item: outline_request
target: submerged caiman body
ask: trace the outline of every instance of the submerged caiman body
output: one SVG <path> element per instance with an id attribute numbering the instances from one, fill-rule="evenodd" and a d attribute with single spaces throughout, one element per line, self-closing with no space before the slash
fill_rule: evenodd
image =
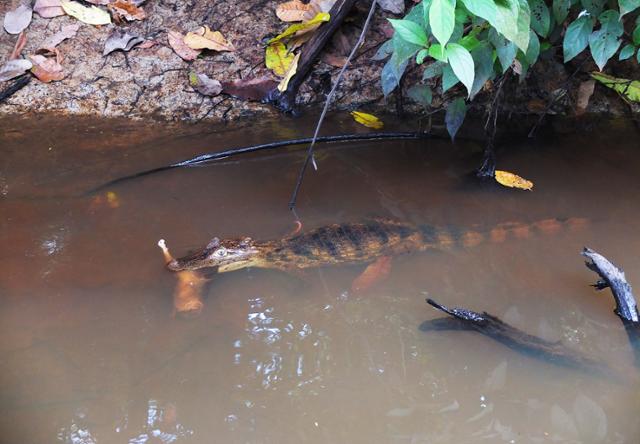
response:
<path id="1" fill-rule="evenodd" d="M 257 241 L 250 238 L 220 240 L 216 237 L 203 249 L 195 253 L 169 262 L 167 268 L 176 271 L 216 267 L 220 273 L 248 267 L 253 267 L 289 270 L 340 264 L 369 263 L 383 256 L 394 256 L 411 252 L 430 250 L 445 250 L 455 246 L 472 247 L 484 241 L 502 242 L 510 235 L 520 238 L 528 237 L 534 231 L 552 233 L 560 230 L 563 225 L 569 224 L 573 225 L 583 223 L 578 219 L 545 219 L 532 224 L 516 223 L 504 223 L 487 230 L 461 230 L 450 227 L 436 227 L 429 225 L 418 225 L 386 219 L 377 219 L 362 223 L 334 224 L 314 229 L 308 232 L 279 240 Z"/>

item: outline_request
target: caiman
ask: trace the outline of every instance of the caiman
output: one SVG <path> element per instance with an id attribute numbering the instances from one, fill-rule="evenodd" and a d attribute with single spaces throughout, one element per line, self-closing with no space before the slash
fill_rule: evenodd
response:
<path id="1" fill-rule="evenodd" d="M 214 267 L 219 272 L 227 272 L 249 267 L 267 268 L 288 271 L 322 266 L 343 264 L 370 263 L 384 256 L 395 256 L 406 253 L 430 250 L 445 250 L 457 246 L 470 247 L 486 241 L 503 242 L 509 234 L 522 239 L 536 231 L 550 233 L 558 231 L 564 226 L 575 226 L 584 224 L 584 219 L 553 219 L 542 220 L 531 224 L 517 223 L 502 223 L 488 230 L 460 230 L 449 227 L 435 227 L 431 225 L 418 225 L 385 219 L 376 219 L 362 223 L 352 223 L 334 224 L 314 229 L 308 232 L 278 240 L 257 241 L 248 237 L 222 240 L 215 238 L 199 251 L 181 258 L 168 260 L 167 267 L 173 271 L 195 270 Z"/>

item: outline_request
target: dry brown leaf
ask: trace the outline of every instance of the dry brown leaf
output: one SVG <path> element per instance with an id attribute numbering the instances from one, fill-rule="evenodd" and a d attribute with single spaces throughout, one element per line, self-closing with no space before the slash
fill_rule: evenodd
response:
<path id="1" fill-rule="evenodd" d="M 34 7 L 34 11 L 42 17 L 45 18 L 51 18 L 63 15 L 66 15 L 61 5 L 60 0 L 36 0 Z"/>
<path id="2" fill-rule="evenodd" d="M 154 40 L 146 40 L 141 43 L 142 44 L 137 45 L 137 48 L 140 49 L 147 49 L 152 47 L 159 43 Z"/>
<path id="3" fill-rule="evenodd" d="M 352 282 L 352 291 L 355 293 L 362 292 L 370 289 L 385 279 L 389 274 L 391 270 L 391 257 L 387 256 L 379 257 L 374 263 L 368 265 L 364 271 Z"/>
<path id="4" fill-rule="evenodd" d="M 138 36 L 130 34 L 123 30 L 116 30 L 107 38 L 103 51 L 103 56 L 105 56 L 116 50 L 120 50 L 127 52 L 140 43 L 144 42 L 144 39 Z"/>
<path id="5" fill-rule="evenodd" d="M 97 26 L 102 25 L 106 25 L 111 23 L 111 18 L 109 14 L 102 9 L 95 6 L 88 7 L 76 1 L 68 0 L 61 0 L 61 5 L 66 14 L 71 16 L 85 23 Z"/>
<path id="6" fill-rule="evenodd" d="M 189 81 L 194 90 L 204 95 L 209 96 L 216 96 L 220 94 L 222 90 L 222 84 L 217 80 L 209 78 L 206 74 L 199 74 L 193 71 L 189 73 Z"/>
<path id="7" fill-rule="evenodd" d="M 64 75 L 63 68 L 60 64 L 60 57 L 54 47 L 54 49 L 59 56 L 55 58 L 47 58 L 41 55 L 30 55 L 29 57 L 34 66 L 30 70 L 42 83 L 47 83 L 64 79 Z"/>
<path id="8" fill-rule="evenodd" d="M 28 27 L 31 21 L 33 12 L 30 6 L 22 4 L 15 9 L 7 12 L 4 18 L 4 29 L 10 34 L 18 34 Z"/>
<path id="9" fill-rule="evenodd" d="M 189 61 L 193 61 L 200 55 L 201 51 L 199 50 L 195 50 L 191 48 L 185 44 L 183 35 L 175 31 L 168 31 L 168 41 L 170 45 L 176 54 L 184 60 Z"/>
<path id="10" fill-rule="evenodd" d="M 20 58 L 21 53 L 24 48 L 26 44 L 26 34 L 23 30 L 20 34 L 9 57 L 9 60 L 12 60 Z"/>
<path id="11" fill-rule="evenodd" d="M 344 56 L 336 55 L 332 53 L 324 53 L 321 58 L 322 61 L 330 65 L 338 68 L 342 68 L 346 62 L 348 57 Z"/>
<path id="12" fill-rule="evenodd" d="M 0 81 L 6 81 L 22 75 L 26 72 L 32 68 L 33 64 L 29 60 L 21 59 L 14 59 L 7 62 L 0 66 Z"/>
<path id="13" fill-rule="evenodd" d="M 577 104 L 576 115 L 582 115 L 586 110 L 588 106 L 590 99 L 594 92 L 595 84 L 595 80 L 588 80 L 580 83 L 577 95 Z"/>
<path id="14" fill-rule="evenodd" d="M 143 20 L 146 18 L 146 14 L 144 10 L 136 6 L 132 1 L 128 0 L 115 0 L 114 2 L 107 5 L 115 20 L 120 22 L 124 20 L 129 21 L 139 20 Z"/>
<path id="15" fill-rule="evenodd" d="M 278 82 L 268 77 L 262 77 L 258 78 L 250 78 L 242 79 L 231 82 L 222 82 L 222 92 L 244 100 L 255 101 L 263 101 L 268 95 L 272 91 L 277 87 Z"/>
<path id="16" fill-rule="evenodd" d="M 76 23 L 70 25 L 62 26 L 60 30 L 55 35 L 51 36 L 41 43 L 39 47 L 38 51 L 43 50 L 53 52 L 54 48 L 62 42 L 67 39 L 74 37 L 77 33 L 81 25 Z"/>
<path id="17" fill-rule="evenodd" d="M 224 37 L 219 31 L 211 31 L 207 25 L 199 27 L 195 32 L 188 32 L 184 39 L 184 43 L 191 48 L 196 50 L 207 49 L 218 51 L 234 51 L 235 49 L 233 45 L 228 41 Z"/>
<path id="18" fill-rule="evenodd" d="M 279 19 L 286 22 L 306 21 L 311 19 L 315 16 L 316 12 L 313 5 L 303 3 L 299 0 L 293 0 L 278 5 L 276 8 L 276 14 Z"/>

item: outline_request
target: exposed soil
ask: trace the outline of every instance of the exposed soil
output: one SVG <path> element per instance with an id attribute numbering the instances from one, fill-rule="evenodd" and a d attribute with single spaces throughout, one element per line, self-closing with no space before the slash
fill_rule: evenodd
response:
<path id="1" fill-rule="evenodd" d="M 214 121 L 233 120 L 275 111 L 268 105 L 240 100 L 229 96 L 206 97 L 193 90 L 188 81 L 188 73 L 192 70 L 221 81 L 272 75 L 264 64 L 264 39 L 284 29 L 286 25 L 277 18 L 274 12 L 277 0 L 249 0 L 242 2 L 191 0 L 149 0 L 144 4 L 147 20 L 122 25 L 94 26 L 82 24 L 77 36 L 62 43 L 58 47 L 64 57 L 65 78 L 61 81 L 44 84 L 35 79 L 0 105 L 0 114 L 20 114 L 28 112 L 44 112 L 137 118 L 154 116 L 163 119 L 197 121 L 205 119 Z M 384 62 L 371 61 L 371 57 L 392 32 L 386 18 L 394 15 L 379 10 L 364 46 L 346 74 L 335 107 L 419 111 L 408 99 L 399 101 L 396 93 L 384 99 L 380 84 L 380 71 Z M 526 84 L 520 84 L 514 79 L 505 87 L 507 101 L 504 110 L 511 112 L 532 114 L 543 112 L 573 114 L 575 99 L 564 97 L 547 110 L 547 104 L 575 68 L 550 59 L 540 61 L 529 75 Z M 167 30 L 174 30 L 185 33 L 203 24 L 207 24 L 214 30 L 219 30 L 237 47 L 235 52 L 206 52 L 194 62 L 186 62 L 176 55 L 167 43 Z M 320 60 L 300 91 L 297 102 L 303 106 L 316 105 L 323 102 L 340 69 Z M 42 41 L 64 26 L 78 21 L 66 15 L 47 20 L 35 14 L 27 31 L 27 44 L 22 54 L 32 54 Z M 135 48 L 127 53 L 116 51 L 103 58 L 104 42 L 116 26 L 156 42 L 153 47 L 142 49 Z M 363 2 L 358 4 L 326 52 L 339 56 L 356 39 L 369 5 Z M 588 111 L 618 114 L 628 113 L 627 107 L 614 93 L 597 86 Z M 0 60 L 7 60 L 18 36 L 7 34 L 3 28 L 0 32 Z M 478 95 L 473 105 L 481 109 L 492 99 L 491 91 Z M 18 0 L 0 3 L 0 17 L 17 5 Z M 404 88 L 420 75 L 421 70 L 409 68 Z M 579 82 L 586 79 L 585 73 L 572 79 L 570 90 L 575 94 Z M 442 104 L 448 98 L 436 93 L 434 97 L 434 108 Z M 586 72 L 591 69 L 589 61 L 581 68 Z M 1 82 L 0 89 L 4 89 L 10 82 Z"/>

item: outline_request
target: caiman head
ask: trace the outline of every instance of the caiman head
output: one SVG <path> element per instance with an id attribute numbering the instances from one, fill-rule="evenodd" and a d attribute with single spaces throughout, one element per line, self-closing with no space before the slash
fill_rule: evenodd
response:
<path id="1" fill-rule="evenodd" d="M 218 272 L 223 272 L 232 271 L 251 266 L 256 265 L 258 260 L 258 250 L 255 245 L 253 240 L 249 237 L 240 239 L 229 239 L 221 240 L 217 238 L 212 239 L 203 249 L 195 253 L 168 262 L 167 267 L 173 271 L 194 270 L 202 268 L 218 267 Z"/>

